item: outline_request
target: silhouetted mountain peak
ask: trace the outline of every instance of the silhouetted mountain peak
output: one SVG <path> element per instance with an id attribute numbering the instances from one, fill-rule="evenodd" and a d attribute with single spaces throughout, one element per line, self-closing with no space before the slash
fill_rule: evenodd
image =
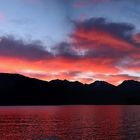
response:
<path id="1" fill-rule="evenodd" d="M 20 74 L 12 73 L 0 73 L 0 80 L 10 80 L 8 81 L 15 80 L 20 80 L 31 79 L 38 80 L 39 81 L 38 79 L 34 78 L 30 78 L 26 76 Z M 41 79 L 40 82 L 41 81 L 42 81 Z"/>
<path id="2" fill-rule="evenodd" d="M 106 88 L 115 87 L 115 86 L 107 82 L 103 81 L 96 81 L 93 83 L 89 85 L 95 88 Z"/>
<path id="3" fill-rule="evenodd" d="M 104 81 L 95 81 L 94 83 L 90 84 L 83 84 L 77 81 L 59 80 L 60 79 L 50 81 L 50 82 L 39 80 L 34 78 L 30 78 L 19 74 L 0 73 L 0 104 L 3 105 L 18 105 L 22 104 L 31 105 L 59 104 L 124 104 L 131 103 L 129 104 L 139 103 L 140 105 L 140 82 L 132 80 L 128 80 L 123 82 L 118 86 L 117 87 L 111 84 Z M 121 94 L 124 93 L 126 94 Z"/>
<path id="4" fill-rule="evenodd" d="M 62 80 L 56 79 L 58 80 L 52 80 L 48 83 L 54 86 L 61 87 L 61 86 L 65 87 L 63 86 L 68 87 L 74 87 L 72 88 L 76 87 L 80 87 L 84 86 L 82 83 L 78 81 L 74 81 Z"/>
<path id="5" fill-rule="evenodd" d="M 140 86 L 140 82 L 133 80 L 127 80 L 123 81 L 120 85 L 117 86 L 121 87 L 130 86 L 135 86 L 133 85 L 138 86 Z"/>

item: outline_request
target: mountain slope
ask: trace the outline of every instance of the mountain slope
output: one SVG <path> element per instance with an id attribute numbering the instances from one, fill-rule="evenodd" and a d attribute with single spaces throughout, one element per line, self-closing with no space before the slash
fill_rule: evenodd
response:
<path id="1" fill-rule="evenodd" d="M 119 86 L 115 86 L 104 81 L 95 81 L 94 83 L 87 85 L 86 83 L 85 85 L 79 82 L 72 82 L 65 80 L 53 80 L 49 82 L 38 80 L 39 79 L 30 78 L 17 74 L 10 74 L 4 73 L 6 74 L 0 74 L 0 105 L 51 105 L 72 104 L 140 104 L 140 82 L 131 80 L 127 81 L 125 81 L 121 84 Z"/>

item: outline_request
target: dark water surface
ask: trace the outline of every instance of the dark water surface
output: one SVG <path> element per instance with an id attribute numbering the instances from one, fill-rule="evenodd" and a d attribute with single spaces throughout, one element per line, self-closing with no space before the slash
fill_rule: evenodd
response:
<path id="1" fill-rule="evenodd" d="M 136 140 L 140 139 L 140 106 L 47 106 L 43 107 L 0 107 L 0 140 Z"/>

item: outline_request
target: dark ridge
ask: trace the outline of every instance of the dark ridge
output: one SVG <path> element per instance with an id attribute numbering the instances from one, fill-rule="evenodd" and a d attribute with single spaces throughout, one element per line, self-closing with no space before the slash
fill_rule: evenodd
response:
<path id="1" fill-rule="evenodd" d="M 19 74 L 15 74 L 1 73 L 0 76 L 0 105 L 58 105 L 85 104 L 108 104 L 106 105 L 113 104 L 140 104 L 140 82 L 132 80 L 125 81 L 120 84 L 121 85 L 115 86 L 113 85 L 104 81 L 95 81 L 94 83 L 88 84 L 83 84 L 77 81 L 73 82 L 72 82 L 65 80 L 53 80 L 49 82 L 27 77 Z"/>
<path id="2" fill-rule="evenodd" d="M 107 82 L 103 81 L 96 81 L 88 85 L 92 87 L 92 88 L 101 89 L 102 86 L 102 89 L 108 89 L 117 87 Z"/>
<path id="3" fill-rule="evenodd" d="M 140 82 L 133 80 L 127 80 L 123 81 L 120 85 L 117 86 L 123 88 L 134 86 L 134 87 L 131 88 L 139 87 L 140 86 Z"/>

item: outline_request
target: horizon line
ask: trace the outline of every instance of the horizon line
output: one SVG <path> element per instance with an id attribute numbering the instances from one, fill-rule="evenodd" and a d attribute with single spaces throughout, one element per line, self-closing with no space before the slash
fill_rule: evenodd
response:
<path id="1" fill-rule="evenodd" d="M 84 85 L 90 85 L 94 83 L 100 81 L 98 82 L 103 82 L 107 83 L 116 87 L 122 84 L 123 82 L 128 81 L 133 81 L 140 82 L 140 81 L 131 79 L 129 80 L 123 80 L 120 84 L 116 85 L 113 84 L 109 82 L 102 80 L 96 80 L 90 83 L 83 83 L 77 80 L 73 81 L 73 80 L 62 79 L 58 79 L 46 80 L 40 79 L 35 77 L 27 76 L 23 74 L 17 73 L 10 73 L 4 72 L 0 72 L 0 76 L 1 74 L 14 75 L 18 75 L 29 78 L 34 79 L 41 81 L 48 82 L 59 80 L 59 81 L 63 81 L 74 82 L 78 82 Z"/>

